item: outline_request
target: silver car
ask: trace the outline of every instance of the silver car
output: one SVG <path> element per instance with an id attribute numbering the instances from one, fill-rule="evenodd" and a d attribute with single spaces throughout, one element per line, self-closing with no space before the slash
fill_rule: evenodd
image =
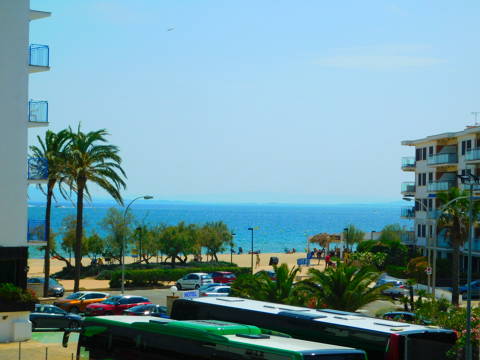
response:
<path id="1" fill-rule="evenodd" d="M 45 281 L 45 277 L 33 277 L 27 279 L 27 289 L 31 290 L 38 296 L 43 296 L 43 289 Z M 64 294 L 64 289 L 62 285 L 58 283 L 55 279 L 49 277 L 49 283 L 48 294 L 49 296 L 62 297 Z"/>

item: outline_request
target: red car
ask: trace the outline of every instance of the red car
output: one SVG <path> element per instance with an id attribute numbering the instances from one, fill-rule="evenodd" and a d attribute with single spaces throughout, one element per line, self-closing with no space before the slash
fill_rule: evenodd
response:
<path id="1" fill-rule="evenodd" d="M 231 272 L 221 271 L 217 271 L 219 272 L 214 272 L 210 274 L 214 282 L 215 283 L 219 283 L 226 284 L 231 283 L 236 280 L 236 275 Z"/>
<path id="2" fill-rule="evenodd" d="M 112 296 L 105 300 L 98 303 L 91 304 L 86 307 L 85 314 L 87 316 L 110 315 L 121 315 L 126 310 L 132 307 L 140 305 L 151 304 L 150 300 L 144 297 L 138 296 L 126 295 L 122 296 L 120 295 L 118 296 Z"/>

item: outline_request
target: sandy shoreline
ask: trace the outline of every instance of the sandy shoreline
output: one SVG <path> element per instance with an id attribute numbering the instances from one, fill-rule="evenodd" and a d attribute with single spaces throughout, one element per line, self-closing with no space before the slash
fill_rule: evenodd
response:
<path id="1" fill-rule="evenodd" d="M 270 257 L 274 256 L 279 258 L 279 264 L 285 263 L 289 265 L 289 267 L 296 265 L 297 259 L 306 257 L 305 253 L 286 254 L 284 253 L 264 253 L 259 254 L 260 260 L 260 265 L 256 267 L 256 255 L 254 255 L 253 262 L 255 271 L 266 270 L 271 270 L 273 267 L 268 265 Z M 108 289 L 108 280 L 98 280 L 91 278 L 87 278 L 80 281 L 80 287 L 86 289 Z M 43 276 L 44 263 L 44 259 L 28 259 L 29 270 L 28 277 Z M 247 254 L 238 255 L 234 254 L 232 258 L 233 262 L 239 266 L 244 267 L 251 267 L 251 255 Z M 52 258 L 50 267 L 52 273 L 60 271 L 64 266 L 64 262 Z M 73 288 L 73 280 L 60 280 L 59 282 L 64 286 L 67 291 L 71 291 Z M 317 265 L 319 260 L 313 260 L 311 268 L 312 267 L 324 269 L 324 261 L 320 260 L 320 265 Z M 218 256 L 219 260 L 230 262 L 230 254 L 219 254 Z M 126 257 L 126 263 L 132 263 L 137 259 L 130 257 Z M 90 263 L 90 259 L 86 257 L 82 259 L 82 263 L 85 265 Z M 308 271 L 302 267 L 301 275 L 305 275 Z M 156 259 L 152 259 L 154 263 Z"/>

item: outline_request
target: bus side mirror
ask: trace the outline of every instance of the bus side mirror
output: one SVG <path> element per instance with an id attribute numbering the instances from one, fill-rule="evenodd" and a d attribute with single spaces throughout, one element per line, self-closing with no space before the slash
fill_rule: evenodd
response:
<path id="1" fill-rule="evenodd" d="M 68 346 L 68 344 L 70 333 L 70 331 L 64 331 L 62 342 L 62 346 L 65 348 L 69 347 Z"/>

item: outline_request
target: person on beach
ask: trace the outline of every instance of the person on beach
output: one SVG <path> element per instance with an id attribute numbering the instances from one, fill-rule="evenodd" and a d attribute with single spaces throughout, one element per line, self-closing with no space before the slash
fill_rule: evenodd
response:
<path id="1" fill-rule="evenodd" d="M 241 247 L 238 248 L 238 253 L 239 255 L 243 254 L 243 248 Z"/>
<path id="2" fill-rule="evenodd" d="M 331 257 L 329 253 L 325 256 L 325 268 L 328 268 L 331 264 Z"/>
<path id="3" fill-rule="evenodd" d="M 256 266 L 257 268 L 260 264 L 260 257 L 258 253 L 256 255 Z"/>

